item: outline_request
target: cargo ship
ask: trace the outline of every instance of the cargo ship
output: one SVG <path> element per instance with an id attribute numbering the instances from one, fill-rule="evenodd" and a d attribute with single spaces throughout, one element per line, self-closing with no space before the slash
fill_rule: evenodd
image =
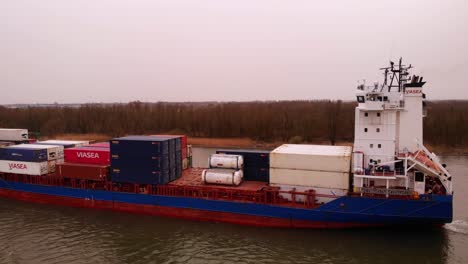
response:
<path id="1" fill-rule="evenodd" d="M 298 144 L 284 144 L 273 150 L 241 149 L 219 149 L 209 157 L 207 168 L 193 168 L 191 148 L 185 135 L 160 135 L 126 136 L 95 144 L 84 141 L 66 141 L 54 140 L 31 142 L 25 129 L 0 129 L 0 196 L 29 202 L 107 210 L 150 215 L 268 227 L 293 228 L 344 228 L 398 226 L 430 227 L 443 225 L 452 221 L 452 176 L 436 155 L 423 146 L 423 119 L 426 115 L 423 77 L 410 75 L 411 66 L 401 65 L 401 58 L 399 63 L 383 68 L 385 81 L 368 86 L 364 83 L 358 85 L 356 93 L 357 105 L 355 109 L 355 138 L 353 146 L 333 146 Z"/>

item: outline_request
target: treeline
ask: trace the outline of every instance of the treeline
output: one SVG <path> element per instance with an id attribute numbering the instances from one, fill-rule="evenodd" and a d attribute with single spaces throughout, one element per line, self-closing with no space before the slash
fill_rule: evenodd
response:
<path id="1" fill-rule="evenodd" d="M 50 136 L 69 133 L 95 133 L 119 136 L 128 134 L 173 133 L 184 133 L 190 136 L 201 137 L 247 137 L 258 140 L 271 141 L 287 141 L 302 142 L 327 141 L 333 144 L 337 141 L 352 141 L 354 136 L 354 109 L 356 104 L 352 102 L 318 100 L 316 101 L 296 101 L 201 103 L 150 103 L 134 102 L 126 104 L 86 104 L 79 107 L 65 107 L 61 106 L 12 108 L 0 107 L 0 127 L 26 128 L 43 136 Z M 468 113 L 468 101 L 438 101 L 428 103 L 428 114 L 424 126 L 426 142 L 454 146 L 468 144 L 468 127 L 465 113 Z"/>

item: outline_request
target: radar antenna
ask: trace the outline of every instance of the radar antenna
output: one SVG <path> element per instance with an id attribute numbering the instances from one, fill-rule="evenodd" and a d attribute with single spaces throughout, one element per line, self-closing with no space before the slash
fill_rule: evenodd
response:
<path id="1" fill-rule="evenodd" d="M 409 79 L 405 76 L 409 75 L 408 70 L 413 67 L 412 66 L 411 64 L 408 66 L 402 64 L 402 58 L 401 56 L 397 65 L 392 61 L 390 61 L 390 67 L 384 67 L 379 69 L 384 70 L 384 82 L 382 88 L 387 85 L 389 93 L 393 88 L 397 88 L 399 93 L 400 92 L 404 89 L 404 86 Z"/>

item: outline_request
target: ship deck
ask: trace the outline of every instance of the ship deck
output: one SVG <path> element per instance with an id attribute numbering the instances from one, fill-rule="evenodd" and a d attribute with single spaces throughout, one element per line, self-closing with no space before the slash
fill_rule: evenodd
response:
<path id="1" fill-rule="evenodd" d="M 185 170 L 184 169 L 182 176 L 178 179 L 169 183 L 168 185 L 173 186 L 201 187 L 205 187 L 210 188 L 210 187 L 229 190 L 257 191 L 261 191 L 265 188 L 268 187 L 268 183 L 264 182 L 256 181 L 243 181 L 240 185 L 236 186 L 231 186 L 215 184 L 207 184 L 203 182 L 201 176 L 204 169 L 202 168 L 190 168 Z"/>

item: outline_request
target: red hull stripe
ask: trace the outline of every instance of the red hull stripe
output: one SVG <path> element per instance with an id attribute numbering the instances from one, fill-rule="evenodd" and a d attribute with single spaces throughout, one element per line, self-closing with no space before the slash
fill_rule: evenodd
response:
<path id="1" fill-rule="evenodd" d="M 278 218 L 249 215 L 193 209 L 158 206 L 106 201 L 96 200 L 90 200 L 78 198 L 59 196 L 17 191 L 13 190 L 0 188 L 0 196 L 22 201 L 46 204 L 97 209 L 102 210 L 109 210 L 140 214 L 171 217 L 201 221 L 212 221 L 254 226 L 290 228 L 343 228 L 360 227 L 379 226 L 375 225 L 354 223 L 317 222 L 301 220 Z"/>

